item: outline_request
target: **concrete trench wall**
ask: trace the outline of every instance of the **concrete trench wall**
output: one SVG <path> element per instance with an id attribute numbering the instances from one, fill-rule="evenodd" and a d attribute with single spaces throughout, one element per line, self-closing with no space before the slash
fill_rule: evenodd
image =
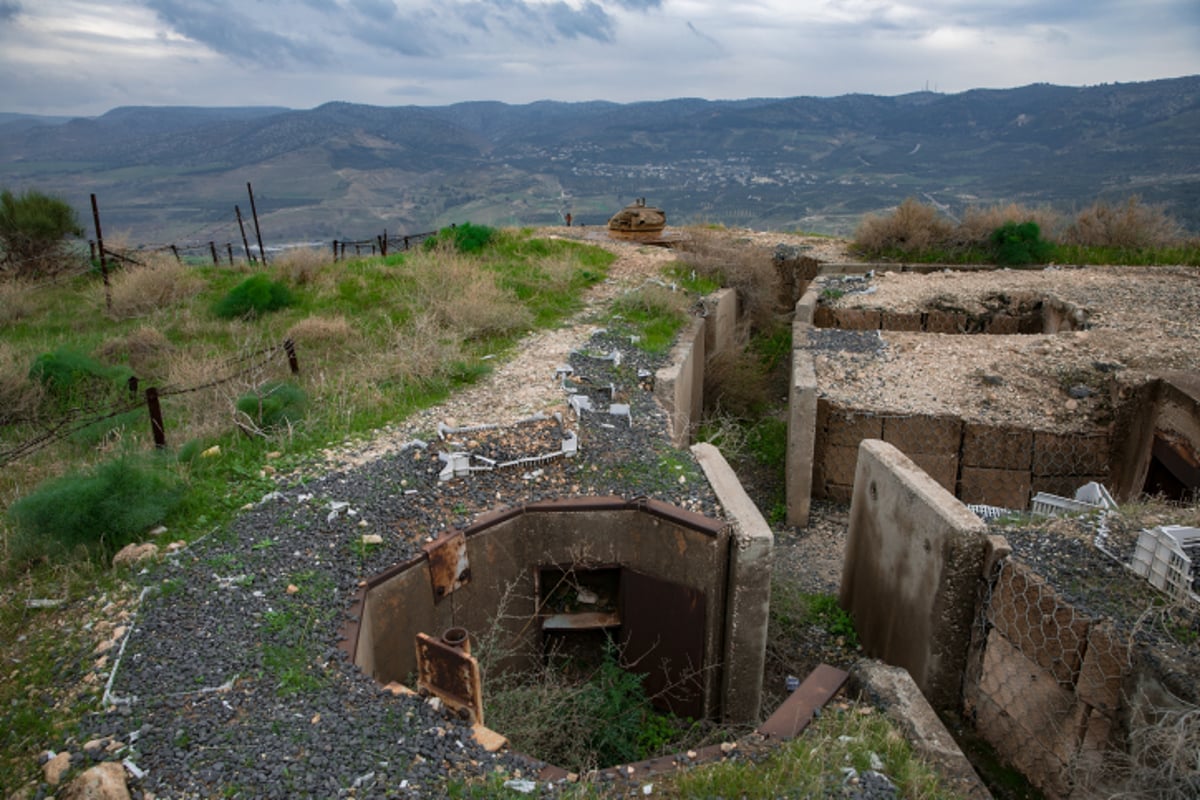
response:
<path id="1" fill-rule="evenodd" d="M 840 406 L 820 398 L 812 355 L 807 349 L 808 337 L 820 308 L 816 291 L 811 289 L 797 304 L 793 324 L 792 376 L 788 426 L 787 487 L 788 524 L 806 526 L 812 498 L 851 502 L 858 447 L 863 440 L 878 439 L 894 444 L 946 489 L 964 502 L 1024 510 L 1038 491 L 1069 497 L 1082 485 L 1092 481 L 1111 484 L 1113 476 L 1114 446 L 1109 428 L 1082 433 L 1062 433 L 972 422 L 948 415 L 891 415 Z M 877 310 L 855 319 L 837 320 L 867 328 L 878 328 L 886 315 Z M 928 327 L 908 328 L 892 319 L 890 329 L 933 329 Z M 934 312 L 909 316 L 929 320 Z M 955 324 L 946 323 L 947 332 L 959 332 Z"/>
<path id="2" fill-rule="evenodd" d="M 1198 689 L 1163 671 L 1161 660 L 1134 644 L 1109 620 L 1074 607 L 1027 565 L 1013 558 L 1003 537 L 987 536 L 985 525 L 897 448 L 880 440 L 860 444 L 840 600 L 853 617 L 866 654 L 907 670 L 932 706 L 941 711 L 958 711 L 998 753 L 1049 798 L 1087 797 L 1104 790 L 1102 766 L 1120 752 L 1138 758 L 1139 739 L 1130 732 L 1158 725 L 1163 719 L 1194 713 Z"/>

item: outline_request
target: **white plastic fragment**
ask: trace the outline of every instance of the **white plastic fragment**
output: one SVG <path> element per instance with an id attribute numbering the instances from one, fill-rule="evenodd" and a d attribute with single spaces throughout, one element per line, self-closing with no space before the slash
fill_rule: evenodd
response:
<path id="1" fill-rule="evenodd" d="M 523 794 L 529 794 L 536 790 L 536 782 L 525 779 L 511 779 L 504 782 L 503 787 L 516 791 Z"/>

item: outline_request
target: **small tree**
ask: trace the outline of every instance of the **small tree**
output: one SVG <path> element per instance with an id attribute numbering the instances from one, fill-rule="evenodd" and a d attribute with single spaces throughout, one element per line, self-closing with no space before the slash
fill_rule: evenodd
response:
<path id="1" fill-rule="evenodd" d="M 73 209 L 65 201 L 31 190 L 18 196 L 5 189 L 0 195 L 0 245 L 3 249 L 3 266 L 25 276 L 35 275 L 52 270 L 62 261 L 67 236 L 80 236 L 84 232 Z"/>

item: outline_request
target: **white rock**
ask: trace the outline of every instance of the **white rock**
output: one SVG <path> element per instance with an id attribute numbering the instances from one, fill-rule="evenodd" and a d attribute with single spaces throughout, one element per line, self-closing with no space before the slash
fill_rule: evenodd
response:
<path id="1" fill-rule="evenodd" d="M 114 567 L 133 565 L 157 557 L 159 549 L 155 543 L 132 543 L 122 548 L 113 558 L 112 563 Z"/>

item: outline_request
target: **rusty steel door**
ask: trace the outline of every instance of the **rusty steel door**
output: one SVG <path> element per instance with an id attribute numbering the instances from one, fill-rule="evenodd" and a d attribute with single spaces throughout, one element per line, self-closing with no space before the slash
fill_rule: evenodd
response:
<path id="1" fill-rule="evenodd" d="M 703 680 L 706 621 L 705 593 L 699 590 L 624 568 L 622 568 L 619 594 L 619 610 L 621 621 L 621 665 L 633 673 L 644 675 L 643 686 L 656 707 L 679 716 L 699 719 L 704 716 L 704 684 Z"/>

